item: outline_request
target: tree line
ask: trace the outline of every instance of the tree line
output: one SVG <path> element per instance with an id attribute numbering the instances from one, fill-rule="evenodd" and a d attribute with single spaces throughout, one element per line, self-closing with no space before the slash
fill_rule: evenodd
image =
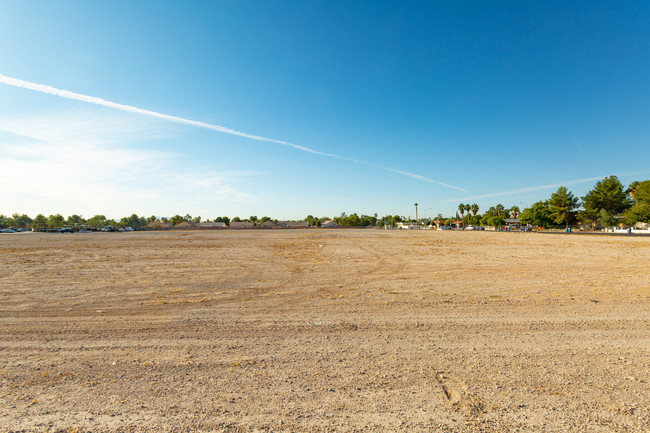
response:
<path id="1" fill-rule="evenodd" d="M 536 202 L 521 212 L 518 206 L 507 208 L 500 204 L 490 208 L 483 216 L 477 215 L 478 205 L 469 205 L 461 203 L 458 207 L 463 223 L 478 225 L 498 226 L 504 225 L 507 218 L 518 218 L 521 223 L 539 227 L 548 228 L 563 226 L 567 227 L 579 223 L 595 229 L 597 225 L 604 227 L 610 227 L 619 224 L 633 225 L 639 222 L 650 223 L 650 180 L 642 181 L 635 181 L 626 187 L 622 184 L 616 176 L 609 176 L 599 181 L 595 185 L 585 196 L 578 198 L 564 186 L 559 187 L 548 199 Z M 467 221 L 463 215 L 467 211 Z"/>
<path id="2" fill-rule="evenodd" d="M 578 222 L 593 229 L 598 225 L 606 227 L 622 223 L 630 225 L 640 222 L 650 223 L 650 180 L 632 182 L 628 187 L 624 187 L 616 176 L 609 176 L 597 182 L 593 188 L 584 196 L 580 198 L 576 197 L 563 185 L 546 200 L 536 202 L 522 212 L 519 219 L 523 223 L 543 227 L 562 226 L 568 227 Z"/>
<path id="3" fill-rule="evenodd" d="M 518 206 L 506 207 L 500 204 L 491 207 L 481 215 L 477 204 L 459 204 L 458 209 L 459 216 L 444 217 L 440 214 L 432 218 L 414 218 L 398 215 L 377 216 L 353 213 L 348 215 L 344 212 L 331 219 L 342 227 L 394 226 L 399 222 L 410 223 L 449 225 L 461 221 L 464 225 L 503 226 L 508 218 L 519 218 L 521 223 L 547 228 L 573 225 L 578 222 L 586 226 L 612 226 L 618 223 L 633 224 L 640 222 L 650 223 L 650 180 L 633 182 L 625 188 L 616 176 L 609 176 L 597 182 L 593 188 L 584 196 L 580 198 L 576 197 L 563 185 L 547 199 L 533 203 L 530 207 L 520 210 Z M 238 217 L 230 218 L 226 216 L 203 220 L 200 216 L 194 217 L 188 214 L 182 216 L 178 214 L 171 217 L 139 216 L 135 214 L 116 220 L 107 218 L 102 214 L 86 219 L 76 213 L 65 218 L 59 214 L 46 216 L 40 213 L 33 219 L 27 215 L 15 213 L 8 217 L 0 214 L 0 228 L 11 228 L 55 229 L 63 227 L 86 227 L 97 229 L 107 226 L 141 229 L 151 222 L 169 223 L 173 225 L 186 221 L 195 223 L 206 222 L 223 222 L 228 226 L 232 222 L 248 221 L 257 224 L 267 221 L 279 221 L 267 216 L 260 218 L 254 216 L 244 219 Z M 312 226 L 317 227 L 331 218 L 309 215 L 302 220 Z"/>

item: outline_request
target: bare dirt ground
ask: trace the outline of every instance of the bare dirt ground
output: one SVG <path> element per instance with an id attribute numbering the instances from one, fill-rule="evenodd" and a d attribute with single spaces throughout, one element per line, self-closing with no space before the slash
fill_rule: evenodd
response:
<path id="1" fill-rule="evenodd" d="M 650 432 L 650 237 L 607 237 L 519 233 L 353 230 L 276 230 L 259 231 L 57 234 L 24 233 L 0 236 L 0 432 L 83 432 L 333 431 L 563 432 Z"/>

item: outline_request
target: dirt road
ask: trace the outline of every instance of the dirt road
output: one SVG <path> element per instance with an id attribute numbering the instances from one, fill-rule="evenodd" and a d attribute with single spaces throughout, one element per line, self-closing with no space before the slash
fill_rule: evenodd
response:
<path id="1" fill-rule="evenodd" d="M 271 230 L 241 231 L 59 234 L 24 233 L 0 236 L 0 431 L 75 432 L 295 431 L 604 432 L 650 432 L 650 238 L 601 237 L 523 233 L 353 230 Z"/>

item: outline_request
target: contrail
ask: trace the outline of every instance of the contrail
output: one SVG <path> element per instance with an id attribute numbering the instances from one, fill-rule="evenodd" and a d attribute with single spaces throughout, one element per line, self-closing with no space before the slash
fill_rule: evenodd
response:
<path id="1" fill-rule="evenodd" d="M 603 179 L 606 176 L 599 176 L 595 177 L 570 181 L 559 183 L 529 187 L 508 191 L 504 192 L 492 193 L 481 195 L 474 196 L 470 197 L 465 197 L 461 199 L 457 199 L 447 200 L 444 202 L 454 202 L 460 200 L 468 200 L 489 198 L 494 197 L 503 196 L 536 191 L 548 189 L 555 188 L 562 186 L 572 185 L 582 183 Z"/>
<path id="2" fill-rule="evenodd" d="M 378 165 L 371 162 L 356 159 L 335 154 L 323 152 L 303 146 L 284 141 L 255 135 L 212 124 L 174 116 L 143 109 L 73 92 L 10 77 L 0 74 L 0 82 L 8 85 L 27 89 L 43 93 L 111 108 L 123 111 L 147 116 L 167 121 L 221 132 L 254 140 L 279 144 L 316 155 L 344 160 L 373 167 L 423 181 L 466 192 L 465 189 L 447 184 L 419 175 Z"/>
<path id="3" fill-rule="evenodd" d="M 572 137 L 572 140 L 573 142 L 582 154 L 584 152 L 583 148 L 578 142 L 575 138 Z M 602 172 L 599 167 L 595 167 L 597 171 L 601 174 L 602 174 Z"/>
<path id="4" fill-rule="evenodd" d="M 601 180 L 608 176 L 600 176 L 574 180 L 558 183 L 536 186 L 523 188 L 504 192 L 492 193 L 481 195 L 447 200 L 443 201 L 444 203 L 449 202 L 453 202 L 477 199 L 481 199 L 530 192 L 560 187 L 561 186 L 565 186 Z M 616 176 L 633 176 L 647 174 L 647 171 L 640 171 L 642 172 L 617 173 Z"/>

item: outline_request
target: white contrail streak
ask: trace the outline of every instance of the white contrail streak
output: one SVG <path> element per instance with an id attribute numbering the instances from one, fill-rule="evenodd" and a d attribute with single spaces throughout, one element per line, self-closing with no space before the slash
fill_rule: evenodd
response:
<path id="1" fill-rule="evenodd" d="M 238 136 L 254 140 L 279 144 L 316 155 L 344 160 L 366 165 L 412 178 L 465 192 L 465 189 L 447 184 L 419 175 L 378 165 L 374 163 L 330 153 L 323 152 L 284 141 L 255 135 L 212 124 L 155 112 L 94 97 L 52 87 L 10 77 L 0 74 L 0 82 L 8 85 L 27 89 L 43 93 L 111 108 L 123 111 L 147 116 L 172 122 L 207 129 Z"/>
<path id="2" fill-rule="evenodd" d="M 491 198 L 494 197 L 503 196 L 549 189 L 556 188 L 563 186 L 573 185 L 582 183 L 591 182 L 604 179 L 606 176 L 600 176 L 574 180 L 558 183 L 529 187 L 503 192 L 493 193 L 447 200 L 442 202 L 453 202 L 477 199 Z M 649 172 L 645 171 L 646 172 L 639 172 L 621 173 L 615 175 L 617 176 L 633 176 L 646 174 Z"/>

